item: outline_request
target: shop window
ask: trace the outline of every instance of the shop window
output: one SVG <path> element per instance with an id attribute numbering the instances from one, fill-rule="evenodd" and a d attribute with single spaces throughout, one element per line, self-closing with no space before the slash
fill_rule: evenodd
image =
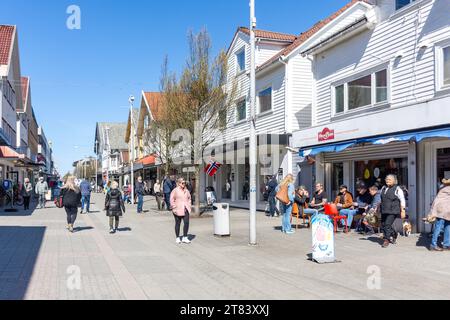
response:
<path id="1" fill-rule="evenodd" d="M 364 182 L 368 187 L 376 185 L 380 188 L 385 185 L 385 179 L 387 175 L 392 174 L 396 175 L 398 179 L 400 185 L 408 186 L 408 162 L 407 158 L 397 158 L 395 159 L 388 159 L 364 161 L 359 161 L 355 162 L 355 190 L 359 183 Z"/>
<path id="2" fill-rule="evenodd" d="M 443 149 L 438 149 L 437 152 L 437 176 L 438 180 L 437 182 L 440 187 L 443 178 L 450 179 L 450 148 L 445 148 Z"/>
<path id="3" fill-rule="evenodd" d="M 245 48 L 242 48 L 237 54 L 236 52 L 237 68 L 237 72 L 240 73 L 244 71 L 245 71 L 246 63 Z"/>
<path id="4" fill-rule="evenodd" d="M 446 86 L 450 86 L 450 45 L 449 47 L 443 48 L 443 76 L 444 74 L 443 81 L 443 85 Z"/>
<path id="5" fill-rule="evenodd" d="M 379 72 L 378 71 L 375 75 L 376 79 L 376 102 L 378 103 L 382 102 L 387 101 L 387 70 L 383 70 Z"/>
<path id="6" fill-rule="evenodd" d="M 361 108 L 374 106 L 379 104 L 388 102 L 388 90 L 389 88 L 388 73 L 387 69 L 383 69 L 356 79 L 334 87 L 334 114 L 341 114 Z"/>
<path id="7" fill-rule="evenodd" d="M 335 93 L 336 109 L 336 113 L 340 113 L 344 112 L 344 102 L 345 104 L 344 95 L 344 85 L 342 85 L 335 88 Z"/>
<path id="8" fill-rule="evenodd" d="M 397 0 L 395 1 L 396 9 L 397 10 L 398 10 L 410 4 L 411 3 L 412 3 L 416 0 Z"/>
<path id="9" fill-rule="evenodd" d="M 270 87 L 266 89 L 260 92 L 259 92 L 258 96 L 259 106 L 259 113 L 261 113 L 269 111 L 272 109 L 272 88 Z"/>
<path id="10" fill-rule="evenodd" d="M 247 115 L 246 100 L 244 99 L 237 103 L 236 110 L 236 121 L 238 122 L 246 119 Z"/>
<path id="11" fill-rule="evenodd" d="M 365 106 L 371 105 L 371 76 L 369 75 L 351 82 L 348 84 L 349 98 L 349 110 L 351 110 Z"/>
<path id="12" fill-rule="evenodd" d="M 331 196 L 332 198 L 328 200 L 330 201 L 334 201 L 334 199 L 338 196 L 339 192 L 340 186 L 344 184 L 344 167 L 343 163 L 334 163 L 332 169 L 332 189 Z"/>

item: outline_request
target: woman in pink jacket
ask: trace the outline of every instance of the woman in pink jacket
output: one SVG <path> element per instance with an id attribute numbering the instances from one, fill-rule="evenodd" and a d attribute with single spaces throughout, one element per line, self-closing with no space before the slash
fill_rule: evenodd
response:
<path id="1" fill-rule="evenodd" d="M 173 190 L 171 194 L 170 199 L 171 208 L 175 218 L 175 223 L 176 243 L 179 244 L 184 243 L 188 244 L 192 242 L 188 239 L 189 221 L 189 217 L 192 210 L 191 205 L 191 195 L 186 186 L 186 181 L 182 178 L 177 179 L 177 187 Z M 180 238 L 180 233 L 181 221 L 184 221 L 183 238 Z"/>

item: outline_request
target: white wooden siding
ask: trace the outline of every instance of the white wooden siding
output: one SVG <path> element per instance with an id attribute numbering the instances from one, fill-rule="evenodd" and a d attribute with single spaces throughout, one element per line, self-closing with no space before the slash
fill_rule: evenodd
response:
<path id="1" fill-rule="evenodd" d="M 257 59 L 256 63 L 257 67 L 263 64 L 267 61 L 273 57 L 282 50 L 285 46 L 263 43 L 259 42 L 257 45 L 256 55 Z"/>
<path id="2" fill-rule="evenodd" d="M 312 116 L 312 100 L 313 78 L 311 61 L 303 57 L 299 54 L 289 60 L 289 75 L 288 79 L 289 87 L 289 113 L 290 129 L 294 131 L 309 127 L 311 126 Z"/>
<path id="3" fill-rule="evenodd" d="M 426 40 L 433 43 L 446 39 L 450 39 L 450 28 L 448 14 L 450 7 L 450 0 L 437 0 L 433 2 L 426 2 L 422 8 L 408 11 L 403 14 L 395 14 L 377 25 L 373 31 L 369 30 L 316 56 L 317 92 L 316 119 L 318 126 L 330 122 L 332 114 L 331 90 L 333 83 L 385 63 L 389 63 L 391 87 L 391 108 L 427 101 L 434 98 L 435 92 L 435 65 L 433 48 L 419 49 L 419 44 Z M 404 56 L 400 59 L 395 59 L 395 55 L 400 50 L 404 51 Z M 383 3 L 381 9 L 387 8 L 387 4 Z"/>

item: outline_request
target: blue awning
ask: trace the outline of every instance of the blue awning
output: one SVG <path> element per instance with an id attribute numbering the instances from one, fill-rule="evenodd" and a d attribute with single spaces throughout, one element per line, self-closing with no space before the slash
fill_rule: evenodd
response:
<path id="1" fill-rule="evenodd" d="M 450 128 L 446 128 L 444 129 L 440 129 L 416 132 L 412 133 L 400 134 L 396 134 L 373 138 L 364 138 L 348 142 L 322 146 L 313 147 L 313 148 L 304 149 L 300 151 L 300 157 L 313 156 L 323 153 L 337 152 L 341 152 L 349 148 L 358 144 L 364 144 L 383 145 L 388 144 L 392 142 L 411 141 L 421 142 L 423 140 L 429 138 L 450 138 Z"/>

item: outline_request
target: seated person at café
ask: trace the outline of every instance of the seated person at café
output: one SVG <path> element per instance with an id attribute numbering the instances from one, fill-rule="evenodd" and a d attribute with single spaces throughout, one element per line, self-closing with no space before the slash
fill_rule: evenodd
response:
<path id="1" fill-rule="evenodd" d="M 372 202 L 367 206 L 366 210 L 363 214 L 363 218 L 362 218 L 360 231 L 365 234 L 372 235 L 375 233 L 374 228 L 369 222 L 368 219 L 368 215 L 371 215 L 378 216 L 378 210 L 381 203 L 381 194 L 377 186 L 373 186 L 369 188 L 369 192 L 372 197 Z"/>
<path id="2" fill-rule="evenodd" d="M 357 187 L 357 191 L 358 193 L 354 207 L 357 211 L 356 214 L 359 215 L 365 215 L 369 206 L 372 202 L 372 197 L 365 183 L 361 182 Z M 359 219 L 358 223 L 357 224 L 357 231 L 361 231 L 360 230 L 362 223 L 362 219 Z"/>
<path id="3" fill-rule="evenodd" d="M 323 185 L 321 183 L 317 183 L 316 186 L 316 191 L 312 199 L 312 200 L 309 204 L 309 208 L 317 210 L 319 212 L 323 211 L 324 209 L 325 204 L 327 204 L 328 200 L 327 194 L 325 193 Z"/>
<path id="4" fill-rule="evenodd" d="M 310 198 L 309 193 L 303 185 L 296 189 L 295 202 L 297 204 L 299 208 L 303 208 L 303 211 L 302 211 L 304 215 L 314 215 L 318 213 L 318 210 L 308 208 L 310 200 Z"/>
<path id="5" fill-rule="evenodd" d="M 348 188 L 345 184 L 340 187 L 340 192 L 335 200 L 334 204 L 336 205 L 338 209 L 341 216 L 347 216 L 348 224 L 348 229 L 350 230 L 352 225 L 354 216 L 354 215 L 359 211 L 354 209 L 354 203 L 352 193 L 348 192 Z M 341 224 L 345 227 L 345 220 L 341 220 Z"/>

